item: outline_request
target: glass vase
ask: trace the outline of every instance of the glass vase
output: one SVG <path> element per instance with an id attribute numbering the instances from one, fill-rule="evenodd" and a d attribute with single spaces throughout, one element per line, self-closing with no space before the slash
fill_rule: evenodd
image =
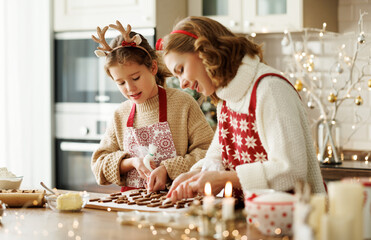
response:
<path id="1" fill-rule="evenodd" d="M 335 120 L 321 119 L 317 124 L 316 139 L 316 143 L 318 160 L 323 164 L 341 164 L 340 154 L 342 150 L 340 128 L 340 124 Z"/>

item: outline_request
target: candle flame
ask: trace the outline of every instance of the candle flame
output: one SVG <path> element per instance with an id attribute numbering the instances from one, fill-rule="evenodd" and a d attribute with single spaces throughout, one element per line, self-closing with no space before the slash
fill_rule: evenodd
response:
<path id="1" fill-rule="evenodd" d="M 225 197 L 231 197 L 232 195 L 232 183 L 229 181 L 228 181 L 225 186 Z"/>
<path id="2" fill-rule="evenodd" d="M 212 190 L 211 191 L 211 186 L 210 182 L 206 182 L 205 187 L 205 195 L 207 196 L 211 196 Z"/>

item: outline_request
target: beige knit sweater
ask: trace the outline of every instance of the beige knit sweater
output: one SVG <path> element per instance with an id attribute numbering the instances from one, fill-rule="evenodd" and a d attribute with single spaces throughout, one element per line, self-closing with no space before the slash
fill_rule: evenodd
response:
<path id="1" fill-rule="evenodd" d="M 180 90 L 170 88 L 166 88 L 167 98 L 167 120 L 169 124 L 177 154 L 177 157 L 165 160 L 161 163 L 165 166 L 169 177 L 173 180 L 180 174 L 189 170 L 193 164 L 205 156 L 206 152 L 213 137 L 213 131 L 207 122 L 200 108 L 195 100 L 188 94 Z M 122 186 L 126 185 L 124 175 L 120 175 L 119 169 L 120 163 L 131 156 L 123 148 L 124 133 L 132 105 L 132 101 L 124 101 L 115 112 L 113 119 L 109 125 L 100 143 L 99 147 L 92 155 L 91 167 L 96 179 L 97 183 L 102 185 L 115 184 Z M 159 122 L 159 102 L 158 95 L 141 104 L 137 105 L 134 121 L 134 128 L 139 128 Z"/>

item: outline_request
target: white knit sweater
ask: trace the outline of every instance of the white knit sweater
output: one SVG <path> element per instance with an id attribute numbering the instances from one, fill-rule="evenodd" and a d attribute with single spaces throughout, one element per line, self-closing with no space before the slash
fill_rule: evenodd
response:
<path id="1" fill-rule="evenodd" d="M 314 143 L 312 138 L 305 109 L 296 91 L 285 80 L 272 76 L 268 76 L 259 83 L 257 91 L 256 116 L 257 127 L 259 136 L 268 156 L 268 161 L 245 164 L 235 167 L 243 190 L 262 188 L 270 188 L 281 191 L 290 190 L 294 188 L 296 181 L 300 179 L 309 182 L 313 192 L 324 192 L 324 186 L 314 147 Z M 241 113 L 248 113 L 253 83 L 262 75 L 266 73 L 279 73 L 278 71 L 260 62 L 258 57 L 253 58 L 245 56 L 234 79 L 225 88 L 220 88 L 215 92 L 219 98 L 226 101 L 226 105 L 232 110 Z M 199 169 L 206 170 L 222 170 L 221 146 L 219 142 L 218 128 L 205 157 L 194 165 L 191 170 Z M 222 101 L 217 105 L 217 113 L 220 114 Z"/>

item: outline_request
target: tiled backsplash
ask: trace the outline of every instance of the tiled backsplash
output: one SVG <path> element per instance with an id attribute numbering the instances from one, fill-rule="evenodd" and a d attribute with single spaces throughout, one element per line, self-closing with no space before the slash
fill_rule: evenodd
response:
<path id="1" fill-rule="evenodd" d="M 348 56 L 352 57 L 354 52 L 358 33 L 358 23 L 360 11 L 370 13 L 363 16 L 363 28 L 366 35 L 366 43 L 359 55 L 356 64 L 359 70 L 368 63 L 371 52 L 371 1 L 365 0 L 339 0 L 339 36 L 330 36 L 325 34 L 323 40 L 318 39 L 318 33 L 313 33 L 307 45 L 310 52 L 316 56 L 314 63 L 316 72 L 320 74 L 324 80 L 323 87 L 323 95 L 326 96 L 330 93 L 331 80 L 329 76 L 330 69 L 336 62 L 340 47 L 345 44 L 345 51 Z M 345 101 L 341 106 L 338 112 L 337 118 L 340 123 L 341 129 L 341 142 L 344 149 L 367 151 L 371 151 L 371 92 L 367 85 L 367 80 L 360 93 L 363 99 L 363 104 L 357 107 L 352 100 Z M 255 36 L 255 42 L 263 44 L 264 58 L 265 62 L 283 72 L 285 72 L 288 66 L 293 59 L 292 51 L 290 47 L 281 45 L 281 41 L 284 37 L 284 33 L 280 34 L 264 34 Z M 303 33 L 291 33 L 297 50 L 303 48 L 302 39 Z M 308 108 L 309 119 L 318 119 L 319 114 L 318 110 Z M 361 123 L 355 124 L 355 109 L 362 120 Z M 316 122 L 312 121 L 313 130 Z M 355 131 L 351 126 L 356 126 Z M 317 27 L 322 29 L 322 26 Z"/>

